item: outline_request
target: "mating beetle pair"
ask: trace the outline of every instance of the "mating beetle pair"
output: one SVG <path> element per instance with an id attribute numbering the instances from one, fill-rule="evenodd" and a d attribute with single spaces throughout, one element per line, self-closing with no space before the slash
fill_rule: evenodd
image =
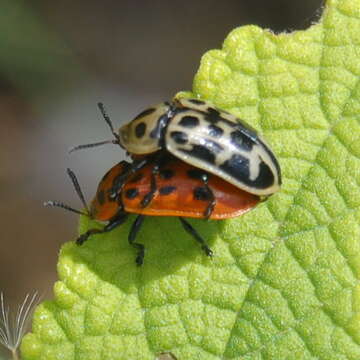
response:
<path id="1" fill-rule="evenodd" d="M 75 147 L 76 150 L 111 142 L 119 145 L 131 155 L 132 163 L 122 162 L 112 168 L 100 182 L 97 193 L 87 214 L 91 218 L 109 222 L 102 230 L 93 229 L 80 236 L 77 241 L 80 245 L 92 234 L 109 231 L 124 222 L 129 212 L 138 214 L 129 234 L 129 243 L 137 249 L 136 263 L 141 266 L 144 256 L 144 245 L 135 242 L 136 235 L 145 216 L 178 216 L 183 226 L 201 245 L 206 254 L 210 256 L 212 252 L 198 233 L 184 218 L 189 217 L 220 219 L 238 216 L 256 205 L 260 200 L 260 196 L 268 196 L 280 189 L 281 181 L 281 174 L 279 165 L 273 153 L 257 133 L 248 125 L 233 115 L 215 108 L 212 104 L 196 99 L 175 99 L 171 102 L 165 102 L 144 111 L 123 127 L 116 133 L 109 118 L 100 103 L 100 109 L 114 136 L 115 140 Z M 86 209 L 85 202 L 74 174 L 69 170 L 69 174 Z M 73 211 L 77 211 L 59 202 L 47 202 L 48 205 L 59 206 Z"/>

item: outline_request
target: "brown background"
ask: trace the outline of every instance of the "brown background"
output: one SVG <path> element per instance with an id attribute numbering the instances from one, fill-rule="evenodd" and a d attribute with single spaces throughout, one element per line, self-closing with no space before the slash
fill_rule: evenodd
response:
<path id="1" fill-rule="evenodd" d="M 191 89 L 193 75 L 197 69 L 201 55 L 207 50 L 220 47 L 225 36 L 235 27 L 251 23 L 280 32 L 305 28 L 319 17 L 321 0 L 229 0 L 221 2 L 217 0 L 179 1 L 120 1 L 64 0 L 59 2 L 42 0 L 32 1 L 0 0 L 0 229 L 0 288 L 10 303 L 19 302 L 26 293 L 36 289 L 46 297 L 51 297 L 51 290 L 56 277 L 56 261 L 61 244 L 76 237 L 77 216 L 57 209 L 44 208 L 41 203 L 48 199 L 58 199 L 79 208 L 80 204 L 65 173 L 66 166 L 76 171 L 88 200 L 93 195 L 100 177 L 123 155 L 118 148 L 109 146 L 67 155 L 69 146 L 110 138 L 109 131 L 101 120 L 96 105 L 99 100 L 104 102 L 116 126 L 132 117 L 148 105 L 168 99 L 178 91 Z"/>

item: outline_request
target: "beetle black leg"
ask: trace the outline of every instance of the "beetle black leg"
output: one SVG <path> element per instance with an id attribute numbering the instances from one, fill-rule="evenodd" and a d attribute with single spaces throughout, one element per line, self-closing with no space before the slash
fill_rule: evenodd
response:
<path id="1" fill-rule="evenodd" d="M 141 202 L 142 209 L 148 206 L 151 202 L 157 190 L 156 176 L 158 175 L 160 168 L 166 164 L 170 159 L 169 155 L 165 153 L 161 152 L 155 157 L 154 161 L 154 165 L 152 169 L 151 178 L 151 185 L 150 190 L 144 197 Z"/>
<path id="2" fill-rule="evenodd" d="M 144 220 L 145 219 L 145 215 L 138 215 L 131 227 L 128 237 L 129 244 L 135 248 L 137 249 L 136 265 L 141 266 L 143 263 L 145 252 L 145 248 L 143 244 L 137 243 L 135 241 L 136 236 L 139 231 Z"/>
<path id="3" fill-rule="evenodd" d="M 207 219 L 209 219 L 213 211 L 216 204 L 216 199 L 210 187 L 206 184 L 205 186 L 208 192 L 209 196 L 209 203 L 207 208 L 204 213 L 204 217 Z"/>
<path id="4" fill-rule="evenodd" d="M 200 180 L 203 182 L 204 186 L 196 188 L 194 192 L 194 196 L 196 200 L 208 201 L 208 205 L 204 213 L 204 216 L 207 220 L 210 217 L 216 205 L 216 199 L 213 192 L 209 186 L 208 184 L 210 175 L 206 172 L 202 170 L 198 169 L 193 169 L 188 172 L 189 176 L 195 179 Z"/>
<path id="5" fill-rule="evenodd" d="M 113 199 L 117 198 L 120 194 L 121 190 L 128 178 L 139 170 L 146 166 L 151 160 L 150 158 L 144 158 L 138 161 L 135 161 L 119 176 L 117 178 L 114 182 L 114 184 L 110 190 L 109 191 L 110 198 L 114 198 Z"/>
<path id="6" fill-rule="evenodd" d="M 141 202 L 141 207 L 144 208 L 148 206 L 152 200 L 157 190 L 156 176 L 158 175 L 159 171 L 159 164 L 155 164 L 152 170 L 151 177 L 151 185 L 150 190 L 144 197 Z"/>
<path id="7" fill-rule="evenodd" d="M 116 227 L 124 223 L 128 217 L 128 213 L 127 213 L 122 212 L 117 215 L 102 229 L 96 229 L 96 228 L 88 230 L 77 238 L 76 243 L 78 245 L 82 245 L 91 235 L 104 233 L 112 230 Z"/>
<path id="8" fill-rule="evenodd" d="M 180 217 L 179 218 L 179 219 L 185 230 L 191 235 L 192 235 L 195 240 L 200 243 L 202 249 L 205 253 L 206 255 L 211 257 L 213 254 L 212 250 L 209 248 L 205 241 L 196 231 L 184 218 Z"/>

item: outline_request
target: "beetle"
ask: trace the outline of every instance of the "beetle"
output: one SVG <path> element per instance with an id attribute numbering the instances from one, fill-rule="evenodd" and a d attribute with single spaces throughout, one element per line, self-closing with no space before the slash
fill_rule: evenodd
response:
<path id="1" fill-rule="evenodd" d="M 212 256 L 212 252 L 205 241 L 185 218 L 207 218 L 217 220 L 235 217 L 243 214 L 256 206 L 260 199 L 257 195 L 251 194 L 240 189 L 218 177 L 202 170 L 169 155 L 166 159 L 162 159 L 158 172 L 155 176 L 158 187 L 152 197 L 152 201 L 145 208 L 141 203 L 153 190 L 153 167 L 158 165 L 150 162 L 129 177 L 122 188 L 119 197 L 113 198 L 110 191 L 119 176 L 121 177 L 131 167 L 131 163 L 123 161 L 112 167 L 104 176 L 99 183 L 96 194 L 89 207 L 87 205 L 75 174 L 70 169 L 66 170 L 85 209 L 84 213 L 58 201 L 49 201 L 44 204 L 48 206 L 57 206 L 89 217 L 96 220 L 107 222 L 103 229 L 92 228 L 78 237 L 76 243 L 81 246 L 91 235 L 107 232 L 124 223 L 130 213 L 138 214 L 131 227 L 128 237 L 128 241 L 137 251 L 136 264 L 142 266 L 145 252 L 144 245 L 136 242 L 136 237 L 146 216 L 174 216 L 178 217 L 183 228 L 198 242 L 207 256 Z"/>
<path id="2" fill-rule="evenodd" d="M 109 142 L 120 145 L 132 156 L 134 161 L 127 171 L 114 185 L 112 190 L 113 196 L 117 194 L 125 182 L 128 176 L 140 169 L 149 162 L 160 161 L 162 157 L 169 153 L 188 164 L 213 174 L 247 192 L 261 196 L 268 196 L 278 191 L 281 185 L 281 172 L 279 164 L 271 149 L 257 132 L 244 121 L 229 113 L 219 109 L 209 102 L 197 99 L 175 98 L 170 102 L 164 102 L 145 110 L 115 132 L 112 124 L 101 103 L 97 104 L 116 139 L 94 144 L 82 145 L 75 147 L 71 151 L 103 144 Z M 151 195 L 148 200 L 142 203 L 145 208 L 151 201 Z M 159 171 L 155 165 L 154 172 Z"/>

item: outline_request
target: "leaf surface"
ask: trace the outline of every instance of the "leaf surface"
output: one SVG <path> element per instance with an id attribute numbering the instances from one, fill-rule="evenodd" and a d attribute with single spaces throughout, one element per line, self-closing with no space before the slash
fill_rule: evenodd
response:
<path id="1" fill-rule="evenodd" d="M 80 248 L 72 242 L 63 245 L 58 266 L 60 280 L 54 286 L 55 299 L 40 305 L 34 318 L 33 331 L 25 337 L 22 346 L 23 360 L 56 360 L 154 359 L 161 352 L 171 352 L 179 359 L 224 359 L 259 360 L 305 359 L 338 360 L 360 359 L 360 172 L 360 0 L 329 0 L 319 23 L 304 31 L 277 35 L 252 25 L 236 29 L 228 35 L 221 50 L 212 50 L 205 54 L 195 78 L 192 95 L 208 100 L 246 120 L 263 134 L 279 159 L 283 176 L 282 190 L 244 216 L 232 220 L 205 222 L 197 220 L 190 221 L 209 243 L 215 254 L 213 259 L 205 258 L 191 238 L 184 233 L 177 219 L 148 218 L 139 235 L 139 242 L 144 243 L 147 249 L 144 266 L 138 269 L 134 263 L 135 252 L 126 243 L 131 221 L 110 233 L 94 237 Z M 97 225 L 82 218 L 80 232 Z"/>

